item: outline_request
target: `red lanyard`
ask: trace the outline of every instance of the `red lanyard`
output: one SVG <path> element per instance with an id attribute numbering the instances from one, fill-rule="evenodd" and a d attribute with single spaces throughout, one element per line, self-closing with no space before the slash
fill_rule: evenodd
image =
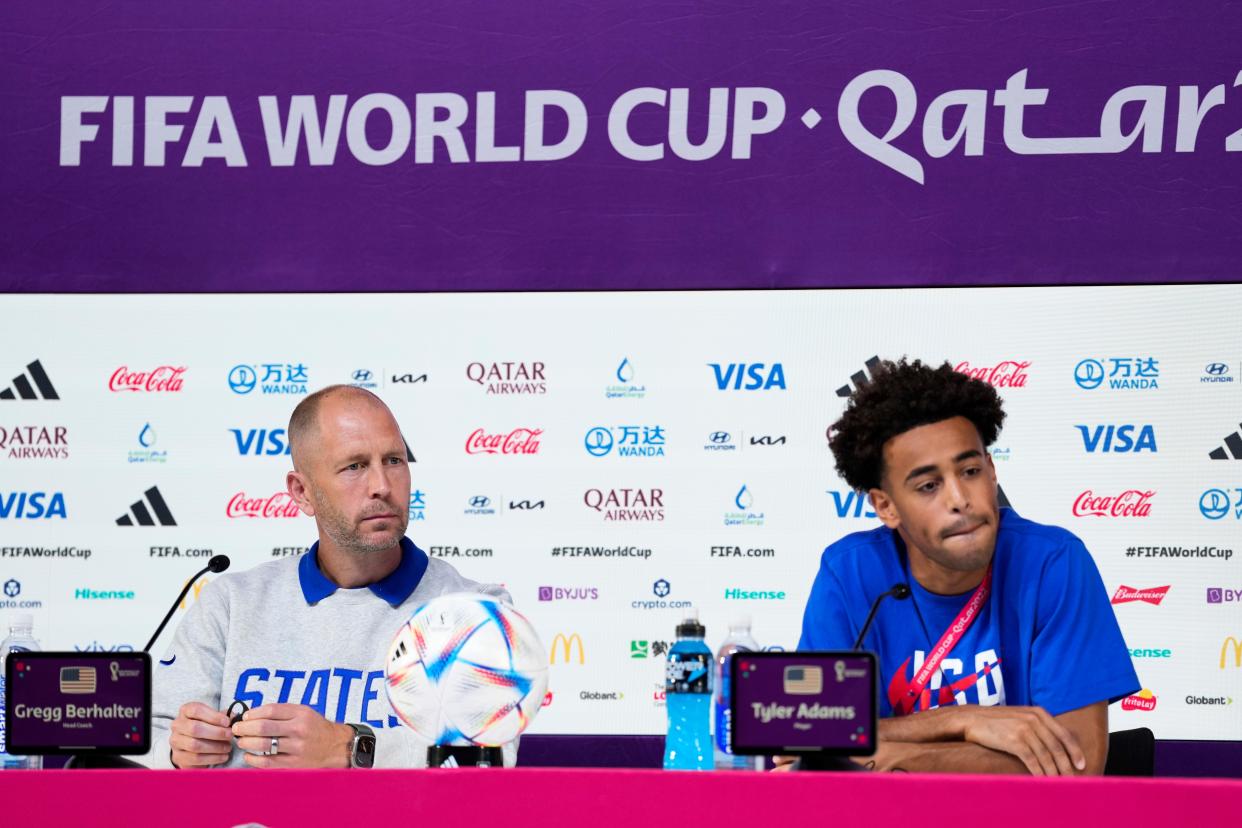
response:
<path id="1" fill-rule="evenodd" d="M 911 713 L 931 678 L 937 670 L 943 660 L 967 632 L 990 595 L 992 567 L 990 562 L 982 581 L 951 625 L 945 631 L 909 684 L 905 696 L 897 701 L 894 712 L 902 717 Z"/>

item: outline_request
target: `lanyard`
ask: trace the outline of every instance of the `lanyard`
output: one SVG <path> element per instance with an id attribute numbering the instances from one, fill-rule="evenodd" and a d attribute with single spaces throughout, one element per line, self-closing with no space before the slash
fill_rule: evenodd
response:
<path id="1" fill-rule="evenodd" d="M 952 650 L 970 628 L 990 594 L 992 571 L 992 566 L 990 562 L 983 579 L 957 617 L 945 631 L 909 684 L 905 696 L 898 700 L 894 710 L 897 715 L 904 716 L 912 712 L 917 701 L 943 660 Z"/>

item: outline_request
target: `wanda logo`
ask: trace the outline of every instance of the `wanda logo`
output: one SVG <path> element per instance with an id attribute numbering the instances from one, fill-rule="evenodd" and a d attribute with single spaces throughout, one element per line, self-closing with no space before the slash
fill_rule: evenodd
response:
<path id="1" fill-rule="evenodd" d="M 182 391 L 183 377 L 187 366 L 176 367 L 164 364 L 148 372 L 130 371 L 128 366 L 122 366 L 115 370 L 109 379 L 109 390 L 113 392 L 129 391 L 134 392 L 178 392 Z"/>
<path id="2" fill-rule="evenodd" d="M 235 495 L 229 501 L 226 512 L 228 518 L 297 518 L 301 513 L 299 507 L 288 493 L 282 491 L 265 498 L 248 498 L 243 491 Z"/>
<path id="3" fill-rule="evenodd" d="M 1148 517 L 1151 510 L 1151 500 L 1157 492 L 1149 490 L 1143 491 L 1131 489 L 1114 496 L 1098 496 L 1090 490 L 1086 490 L 1077 497 L 1073 506 L 1073 514 L 1079 517 L 1086 516 L 1109 517 Z"/>
<path id="4" fill-rule="evenodd" d="M 955 370 L 999 388 L 1020 388 L 1024 387 L 1029 376 L 1024 371 L 1032 365 L 1030 361 L 1017 361 L 1007 360 L 990 367 L 972 366 L 969 362 L 964 361 L 956 365 Z"/>
<path id="5" fill-rule="evenodd" d="M 482 429 L 477 429 L 468 436 L 465 448 L 467 454 L 537 454 L 540 447 L 540 438 L 543 433 L 543 429 L 518 428 L 506 433 L 489 434 Z"/>

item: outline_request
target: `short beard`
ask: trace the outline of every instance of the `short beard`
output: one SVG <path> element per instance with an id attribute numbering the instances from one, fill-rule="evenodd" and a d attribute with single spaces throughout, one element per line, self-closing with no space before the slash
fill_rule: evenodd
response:
<path id="1" fill-rule="evenodd" d="M 405 533 L 408 523 L 403 521 L 391 540 L 363 540 L 344 516 L 325 503 L 321 503 L 318 497 L 312 494 L 311 499 L 314 505 L 320 529 L 342 550 L 359 554 L 372 554 L 386 551 L 397 545 Z"/>

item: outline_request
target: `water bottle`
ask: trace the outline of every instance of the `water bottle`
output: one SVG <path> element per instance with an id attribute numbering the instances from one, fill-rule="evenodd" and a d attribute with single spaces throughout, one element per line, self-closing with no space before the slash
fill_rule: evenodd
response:
<path id="1" fill-rule="evenodd" d="M 752 770 L 761 769 L 762 757 L 734 755 L 731 750 L 730 669 L 730 660 L 734 653 L 759 651 L 759 646 L 751 635 L 751 619 L 749 615 L 740 615 L 731 620 L 728 635 L 716 653 L 716 685 L 714 708 L 715 717 L 714 758 L 715 768 L 719 770 Z"/>
<path id="2" fill-rule="evenodd" d="M 10 653 L 37 651 L 41 648 L 32 635 L 33 616 L 29 614 L 15 614 L 10 624 L 9 635 L 0 645 L 0 769 L 38 769 L 42 767 L 42 758 L 38 756 L 25 756 L 11 755 L 6 752 L 5 727 L 5 663 Z"/>
<path id="3" fill-rule="evenodd" d="M 666 666 L 665 685 L 668 726 L 663 767 L 667 769 L 688 770 L 711 770 L 713 766 L 710 729 L 712 677 L 712 653 L 704 641 L 705 629 L 698 619 L 697 610 L 691 609 L 676 630 L 677 640 L 669 652 Z"/>

